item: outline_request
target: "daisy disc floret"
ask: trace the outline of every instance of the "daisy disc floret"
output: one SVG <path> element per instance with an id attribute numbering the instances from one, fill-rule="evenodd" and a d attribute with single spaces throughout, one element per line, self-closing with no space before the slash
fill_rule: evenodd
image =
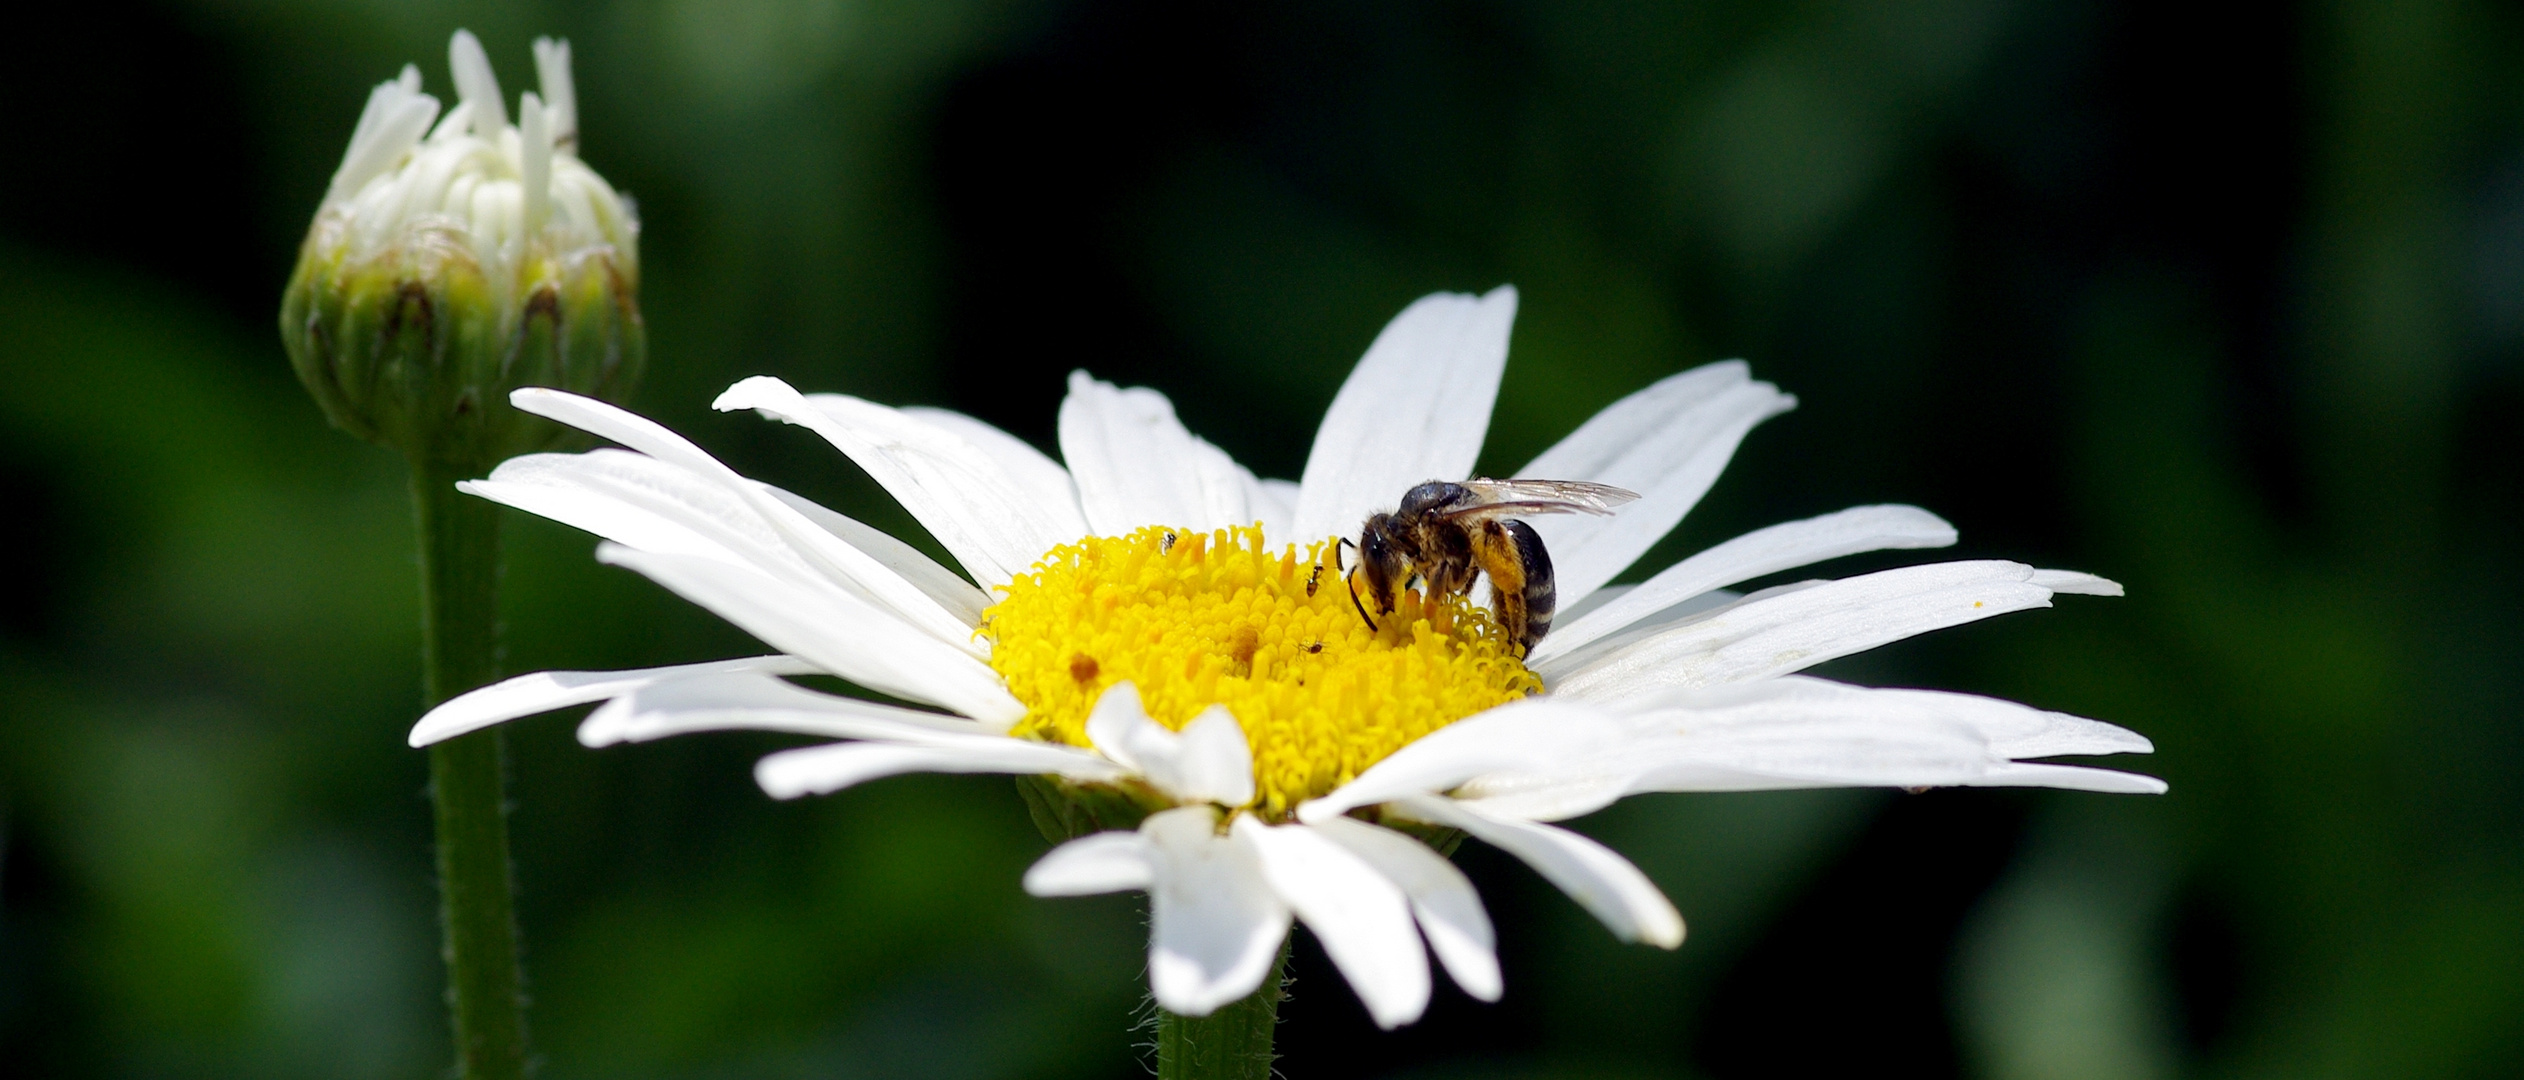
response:
<path id="1" fill-rule="evenodd" d="M 645 337 L 638 306 L 638 221 L 628 201 L 578 157 L 577 103 L 568 42 L 537 38 L 533 46 L 541 90 L 521 93 L 512 118 L 480 41 L 461 29 L 451 39 L 448 57 L 459 104 L 443 112 L 413 65 L 373 90 L 307 235 L 280 314 L 282 335 L 299 377 L 335 424 L 361 437 L 412 453 L 481 466 L 551 444 L 565 432 L 507 408 L 506 395 L 520 386 L 554 386 L 612 401 L 627 396 L 645 361 Z"/>
<path id="2" fill-rule="evenodd" d="M 799 797 L 913 771 L 1014 773 L 1058 794 L 1038 819 L 1071 837 L 1030 869 L 1023 885 L 1043 897 L 1140 889 L 1150 895 L 1150 989 L 1166 1011 L 1197 1018 L 1255 992 L 1294 922 L 1305 922 L 1379 1024 L 1409 1023 L 1426 1008 L 1431 958 L 1477 999 L 1501 993 L 1492 926 L 1468 880 L 1421 837 L 1457 830 L 1521 858 L 1628 941 L 1678 946 L 1684 924 L 1657 887 L 1620 855 L 1559 823 L 1636 793 L 1837 786 L 2030 785 L 2118 792 L 2163 791 L 2152 777 L 2035 759 L 2150 750 L 2145 738 L 2107 724 L 1974 695 L 1851 686 L 1797 674 L 1814 664 L 1943 627 L 2047 605 L 2057 593 L 2118 594 L 2107 580 L 2002 561 L 1942 562 L 1736 593 L 1729 586 L 1845 555 L 1952 544 L 1953 528 L 1913 506 L 1866 506 L 1763 529 L 1704 550 L 1631 586 L 1610 585 L 1705 494 L 1748 431 L 1794 402 L 1734 361 L 1682 371 L 1613 404 L 1514 475 L 1615 485 L 1641 496 L 1612 516 L 1534 519 L 1556 566 L 1562 618 L 1522 657 L 1469 598 L 1404 595 L 1392 616 L 1367 626 L 1331 558 L 1334 544 L 1419 482 L 1470 476 L 1499 386 L 1517 296 L 1505 287 L 1481 297 L 1439 294 L 1414 303 L 1381 333 L 1333 400 L 1299 482 L 1261 479 L 1185 429 L 1162 394 L 1073 374 L 1059 417 L 1059 461 L 972 417 L 742 380 L 716 402 L 810 429 L 880 482 L 961 566 L 958 574 L 866 524 L 732 471 L 671 431 L 603 403 L 551 390 L 519 390 L 517 407 L 589 431 L 623 448 L 516 458 L 465 490 L 605 536 L 599 559 L 636 570 L 743 627 L 777 650 L 767 656 L 634 671 L 536 673 L 449 701 L 415 726 L 415 746 L 573 703 L 603 702 L 578 729 L 589 746 L 731 727 L 783 731 L 830 740 L 765 757 L 755 777 L 775 798 Z M 784 677 L 831 674 L 910 705 L 813 692 Z"/>

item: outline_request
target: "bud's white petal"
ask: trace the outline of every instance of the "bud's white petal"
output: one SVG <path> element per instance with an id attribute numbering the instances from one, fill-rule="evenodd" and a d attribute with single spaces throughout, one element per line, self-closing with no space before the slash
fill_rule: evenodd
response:
<path id="1" fill-rule="evenodd" d="M 449 51 L 450 69 L 460 97 L 465 103 L 473 105 L 473 134 L 488 138 L 508 126 L 497 81 L 484 49 L 476 37 L 466 30 L 458 29 L 451 39 Z"/>
<path id="2" fill-rule="evenodd" d="M 536 93 L 528 91 L 521 95 L 519 137 L 521 142 L 520 177 L 523 199 L 523 232 L 529 236 L 540 230 L 546 218 L 551 198 L 552 149 L 548 114 Z"/>
<path id="3" fill-rule="evenodd" d="M 542 97 L 550 112 L 550 129 L 554 145 L 565 151 L 574 150 L 578 135 L 577 104 L 571 67 L 571 51 L 567 41 L 538 37 L 533 44 Z"/>

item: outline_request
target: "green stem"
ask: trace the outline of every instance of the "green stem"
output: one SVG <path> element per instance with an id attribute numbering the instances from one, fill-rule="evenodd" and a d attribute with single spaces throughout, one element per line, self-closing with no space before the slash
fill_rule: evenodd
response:
<path id="1" fill-rule="evenodd" d="M 518 1080 L 526 1074 L 526 1052 L 504 795 L 504 745 L 499 728 L 440 742 L 430 749 L 447 994 L 461 1080 Z M 454 484 L 474 470 L 414 457 L 412 477 L 422 568 L 425 692 L 431 705 L 494 680 L 497 670 L 498 507 L 456 491 Z"/>
<path id="2" fill-rule="evenodd" d="M 1159 1009 L 1157 1022 L 1158 1080 L 1271 1080 L 1274 1057 L 1273 1042 L 1278 1009 L 1283 993 L 1283 975 L 1289 953 L 1289 943 L 1284 941 L 1277 958 L 1257 992 L 1204 1017 L 1192 1018 Z"/>

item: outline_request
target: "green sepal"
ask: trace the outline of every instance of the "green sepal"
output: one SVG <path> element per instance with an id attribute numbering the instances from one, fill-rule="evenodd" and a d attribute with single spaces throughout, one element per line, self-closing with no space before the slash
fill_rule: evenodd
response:
<path id="1" fill-rule="evenodd" d="M 477 473 L 504 458 L 563 445 L 571 436 L 566 428 L 516 411 L 507 403 L 510 390 L 542 385 L 610 401 L 627 399 L 645 364 L 645 329 L 637 306 L 636 281 L 604 246 L 525 261 L 514 289 L 488 279 L 460 238 L 438 228 L 414 227 L 400 242 L 374 255 L 352 259 L 337 232 L 321 226 L 310 234 L 284 297 L 279 326 L 295 372 L 333 424 L 369 441 Z"/>
<path id="2" fill-rule="evenodd" d="M 1027 804 L 1031 818 L 1047 840 L 1056 844 L 1095 832 L 1136 829 L 1147 816 L 1175 805 L 1136 779 L 1118 784 L 1083 784 L 1052 775 L 1015 777 L 1016 784 Z"/>

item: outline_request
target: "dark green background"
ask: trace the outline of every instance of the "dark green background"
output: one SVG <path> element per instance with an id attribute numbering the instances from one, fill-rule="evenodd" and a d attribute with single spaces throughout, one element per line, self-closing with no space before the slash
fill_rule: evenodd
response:
<path id="1" fill-rule="evenodd" d="M 401 744 L 419 703 L 413 559 L 399 463 L 329 430 L 290 378 L 271 322 L 296 244 L 370 86 L 414 59 L 443 98 L 448 31 L 481 33 L 514 99 L 538 32 L 575 41 L 588 161 L 640 200 L 652 374 L 636 404 L 740 465 L 889 527 L 911 526 L 861 475 L 800 431 L 706 411 L 709 396 L 739 375 L 967 409 L 1047 445 L 1061 378 L 1074 366 L 1168 391 L 1192 426 L 1267 474 L 1292 476 L 1337 381 L 1383 321 L 1419 293 L 1517 283 L 1525 297 L 1487 466 L 1510 469 L 1606 402 L 1669 371 L 1738 354 L 1805 402 L 1755 433 L 1728 477 L 1652 563 L 1757 525 L 1868 501 L 1916 501 L 1959 525 L 1963 551 L 2105 573 L 2131 593 L 1956 630 L 1834 666 L 1843 678 L 1988 691 L 2123 723 L 2156 739 L 2165 798 L 1983 791 L 1652 796 L 1577 823 L 1635 858 L 1692 920 L 1678 953 L 1623 947 L 1521 867 L 1475 845 L 1463 855 L 1501 924 L 1508 997 L 1485 1007 L 1446 989 L 1418 1028 L 1378 1035 L 1318 952 L 1302 944 L 1282 1041 L 1290 1077 L 2483 1077 L 2524 1075 L 2524 542 L 2524 9 L 2463 0 L 2341 0 L 2297 6 L 2015 0 L 1297 4 L 676 0 L 528 5 L 94 0 L 13 16 L 0 173 L 0 822 L 0 1056 L 21 1076 L 433 1077 L 444 1065 L 421 756 Z M 516 858 L 544 1077 L 1134 1077 L 1141 929 L 1134 899 L 1031 901 L 1016 882 L 1043 845 L 1004 779 L 911 777 L 791 805 L 760 797 L 747 764 L 780 740 L 720 735 L 586 753 L 561 715 L 514 727 Z M 510 668 L 607 667 L 730 656 L 754 647 L 708 615 L 591 558 L 589 537 L 518 517 L 507 576 Z"/>

